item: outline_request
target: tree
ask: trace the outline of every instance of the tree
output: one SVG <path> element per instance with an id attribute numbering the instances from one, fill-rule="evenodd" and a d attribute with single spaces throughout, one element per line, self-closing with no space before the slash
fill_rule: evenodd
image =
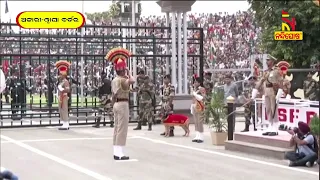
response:
<path id="1" fill-rule="evenodd" d="M 102 19 L 105 20 L 111 20 L 113 18 L 117 18 L 119 16 L 120 12 L 120 8 L 117 4 L 113 2 L 109 7 L 108 11 L 92 13 L 85 13 L 87 17 L 90 21 L 101 21 Z"/>
<path id="2" fill-rule="evenodd" d="M 267 0 L 263 1 L 257 0 L 247 0 L 251 6 L 251 10 L 255 11 L 255 20 L 262 29 L 262 47 L 264 51 L 271 54 L 278 59 L 283 59 L 288 61 L 296 68 L 308 68 L 312 64 L 320 60 L 320 7 L 316 5 L 312 0 L 306 1 L 291 1 L 287 0 L 283 1 L 275 1 Z M 281 31 L 281 12 L 283 10 L 289 13 L 290 17 L 295 17 L 296 21 L 296 31 L 303 31 L 303 41 L 274 41 L 274 31 Z"/>

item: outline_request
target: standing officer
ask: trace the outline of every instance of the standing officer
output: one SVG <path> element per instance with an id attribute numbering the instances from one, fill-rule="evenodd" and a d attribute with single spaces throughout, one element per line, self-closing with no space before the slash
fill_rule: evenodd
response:
<path id="1" fill-rule="evenodd" d="M 150 78 L 148 76 L 144 76 L 144 77 L 143 81 L 138 90 L 139 103 L 139 107 L 138 126 L 133 130 L 141 130 L 141 126 L 143 121 L 148 121 L 148 131 L 151 131 L 152 129 L 153 115 L 154 101 L 153 101 L 155 93 L 154 90 L 154 85 L 150 82 Z"/>
<path id="2" fill-rule="evenodd" d="M 141 69 L 142 70 L 138 71 L 138 75 L 136 79 L 137 83 L 137 85 L 135 89 L 134 88 L 134 92 L 137 92 L 137 97 L 139 109 L 139 115 L 141 110 L 142 112 L 144 108 L 141 104 L 140 106 L 140 101 L 141 97 L 139 97 L 143 94 L 139 93 L 139 89 L 141 89 L 144 83 L 145 79 L 147 76 L 145 75 L 145 71 Z M 147 122 L 146 119 L 142 119 L 141 123 L 142 126 L 146 126 L 147 125 L 146 122 Z M 143 108 L 140 108 L 141 107 Z M 139 122 L 139 119 L 138 120 Z"/>
<path id="3" fill-rule="evenodd" d="M 63 121 L 63 125 L 58 129 L 60 130 L 69 130 L 69 122 L 68 99 L 68 94 L 70 91 L 70 85 L 68 80 L 67 79 L 67 72 L 70 65 L 70 63 L 66 61 L 62 60 L 61 60 L 56 63 L 56 67 L 59 71 L 60 75 L 59 79 L 60 79 L 59 85 L 58 85 L 59 107 L 60 121 L 61 119 Z"/>
<path id="4" fill-rule="evenodd" d="M 200 77 L 195 76 L 194 79 L 193 89 L 192 96 L 193 96 L 191 109 L 191 113 L 193 116 L 195 122 L 195 126 L 196 136 L 192 141 L 193 142 L 202 143 L 203 141 L 204 135 L 203 137 L 204 127 L 203 128 L 204 118 L 205 106 L 204 102 L 206 94 L 205 88 L 200 85 L 202 85 L 202 81 Z"/>
<path id="5" fill-rule="evenodd" d="M 163 122 L 168 115 L 173 113 L 173 100 L 175 93 L 175 87 L 171 85 L 170 80 L 171 82 L 171 77 L 168 73 L 168 75 L 165 75 L 163 80 L 164 84 L 162 88 L 163 95 L 161 103 L 160 116 L 161 114 L 161 119 Z M 173 125 L 170 129 L 169 135 L 170 137 L 174 136 L 174 129 Z M 165 132 L 159 135 L 165 135 Z"/>
<path id="6" fill-rule="evenodd" d="M 319 100 L 317 98 L 318 94 L 317 89 L 317 83 L 312 77 L 312 72 L 309 72 L 307 76 L 307 78 L 304 82 L 303 84 L 304 94 L 305 99 L 307 99 L 311 101 L 315 101 Z"/>
<path id="7" fill-rule="evenodd" d="M 255 107 L 254 102 L 250 99 L 252 92 L 256 85 L 257 79 L 257 77 L 255 76 L 250 76 L 248 79 L 249 83 L 248 84 L 244 89 L 244 96 L 245 100 L 244 109 L 245 123 L 245 127 L 243 131 L 240 132 L 247 132 L 249 131 L 249 127 L 251 123 L 250 121 L 252 117 L 252 119 L 254 127 L 254 131 L 256 131 L 255 116 Z M 260 90 L 259 92 L 261 92 Z"/>
<path id="8" fill-rule="evenodd" d="M 117 75 L 112 81 L 112 100 L 114 116 L 114 129 L 113 140 L 114 160 L 127 160 L 130 158 L 124 155 L 123 148 L 126 144 L 128 128 L 129 118 L 129 101 L 130 85 L 135 83 L 135 81 L 126 67 L 126 61 L 132 54 L 127 50 L 122 48 L 114 48 L 106 55 L 105 59 L 110 61 L 114 63 L 114 68 L 117 74 Z"/>
<path id="9" fill-rule="evenodd" d="M 285 61 L 281 61 L 279 62 L 278 62 L 276 66 L 279 68 L 282 74 L 283 78 L 283 93 L 284 91 L 282 98 L 286 98 L 289 99 L 291 98 L 290 93 L 291 88 L 291 84 L 289 80 L 285 78 L 287 74 L 288 69 L 290 66 L 291 65 L 287 62 Z"/>
<path id="10" fill-rule="evenodd" d="M 210 115 L 210 109 L 209 107 L 211 102 L 212 94 L 214 83 L 212 80 L 212 73 L 210 72 L 206 72 L 204 75 L 204 80 L 203 85 L 205 89 L 206 94 L 205 99 L 205 107 L 206 105 L 205 112 L 205 118 L 206 122 L 208 122 Z"/>
<path id="11" fill-rule="evenodd" d="M 269 123 L 268 130 L 261 135 L 264 135 L 274 136 L 278 135 L 279 120 L 278 118 L 277 105 L 280 98 L 283 94 L 282 85 L 283 87 L 283 77 L 281 71 L 278 67 L 274 66 L 274 59 L 268 56 L 267 60 L 267 64 L 268 68 L 264 73 L 262 77 L 255 87 L 252 92 L 252 99 L 256 98 L 259 89 L 264 85 L 264 91 L 266 112 Z"/>
<path id="12" fill-rule="evenodd" d="M 114 127 L 114 120 L 111 103 L 112 92 L 111 89 L 111 82 L 107 77 L 103 71 L 102 76 L 102 84 L 99 88 L 99 97 L 100 103 L 98 111 L 98 117 L 95 125 L 93 125 L 93 127 L 98 128 L 100 127 L 100 123 L 104 112 L 109 116 L 110 122 L 110 127 Z"/>
<path id="13" fill-rule="evenodd" d="M 48 79 L 44 79 L 44 84 L 45 84 L 47 88 L 46 89 L 47 105 L 49 109 L 49 112 L 53 111 L 51 110 L 54 98 L 54 83 L 51 77 L 48 77 Z"/>

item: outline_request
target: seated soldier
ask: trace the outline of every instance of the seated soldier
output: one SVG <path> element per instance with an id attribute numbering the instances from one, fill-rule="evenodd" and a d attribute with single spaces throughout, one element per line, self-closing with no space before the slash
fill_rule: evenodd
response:
<path id="1" fill-rule="evenodd" d="M 288 152 L 285 154 L 285 158 L 291 161 L 290 162 L 289 166 L 291 167 L 298 166 L 306 166 L 310 167 L 313 166 L 315 161 L 317 160 L 318 156 L 317 151 L 318 153 L 318 146 L 317 142 L 315 138 L 310 132 L 310 128 L 307 123 L 302 122 L 298 122 L 298 127 L 293 130 L 288 130 L 288 133 L 292 135 L 292 137 L 290 141 L 290 145 L 291 147 L 295 146 L 295 151 Z"/>

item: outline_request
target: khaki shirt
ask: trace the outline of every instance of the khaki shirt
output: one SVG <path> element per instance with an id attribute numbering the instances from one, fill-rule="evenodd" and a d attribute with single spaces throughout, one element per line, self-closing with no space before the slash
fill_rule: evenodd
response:
<path id="1" fill-rule="evenodd" d="M 119 76 L 116 76 L 112 81 L 112 92 L 114 96 L 115 94 L 117 98 L 120 99 L 129 99 L 130 86 L 127 82 L 127 78 Z"/>

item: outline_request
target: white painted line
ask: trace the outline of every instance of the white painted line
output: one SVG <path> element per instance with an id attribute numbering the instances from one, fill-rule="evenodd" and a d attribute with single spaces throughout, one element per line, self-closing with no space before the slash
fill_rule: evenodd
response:
<path id="1" fill-rule="evenodd" d="M 88 137 L 90 138 L 69 138 L 53 139 L 39 139 L 23 140 L 15 140 L 18 142 L 28 143 L 29 142 L 42 142 L 59 141 L 74 141 L 91 140 L 109 140 L 113 139 L 112 137 L 98 138 L 92 138 Z M 11 141 L 1 141 L 1 144 L 12 143 Z M 133 139 L 138 137 L 129 137 L 126 139 Z"/>
<path id="2" fill-rule="evenodd" d="M 170 146 L 182 148 L 191 150 L 196 151 L 202 152 L 215 155 L 222 156 L 229 158 L 237 159 L 239 160 L 251 162 L 269 166 L 280 168 L 288 170 L 300 172 L 309 174 L 319 176 L 319 172 L 316 172 L 303 169 L 294 168 L 278 164 L 254 159 L 238 156 L 225 153 L 218 152 L 189 146 L 182 145 L 171 143 L 161 141 L 145 137 L 137 136 L 134 137 L 142 139 L 156 143 L 164 144 Z"/>
<path id="3" fill-rule="evenodd" d="M 114 161 L 118 163 L 131 162 L 136 162 L 139 160 L 137 159 L 131 159 L 127 160 L 116 160 Z"/>
<path id="4" fill-rule="evenodd" d="M 78 165 L 65 160 L 60 158 L 53 155 L 40 150 L 28 145 L 21 142 L 15 140 L 9 137 L 1 135 L 1 138 L 14 144 L 18 146 L 28 150 L 32 152 L 47 158 L 60 164 L 68 167 L 75 170 L 87 175 L 97 180 L 111 180 L 113 179 L 109 178 L 97 173 L 90 170 L 82 167 Z"/>

